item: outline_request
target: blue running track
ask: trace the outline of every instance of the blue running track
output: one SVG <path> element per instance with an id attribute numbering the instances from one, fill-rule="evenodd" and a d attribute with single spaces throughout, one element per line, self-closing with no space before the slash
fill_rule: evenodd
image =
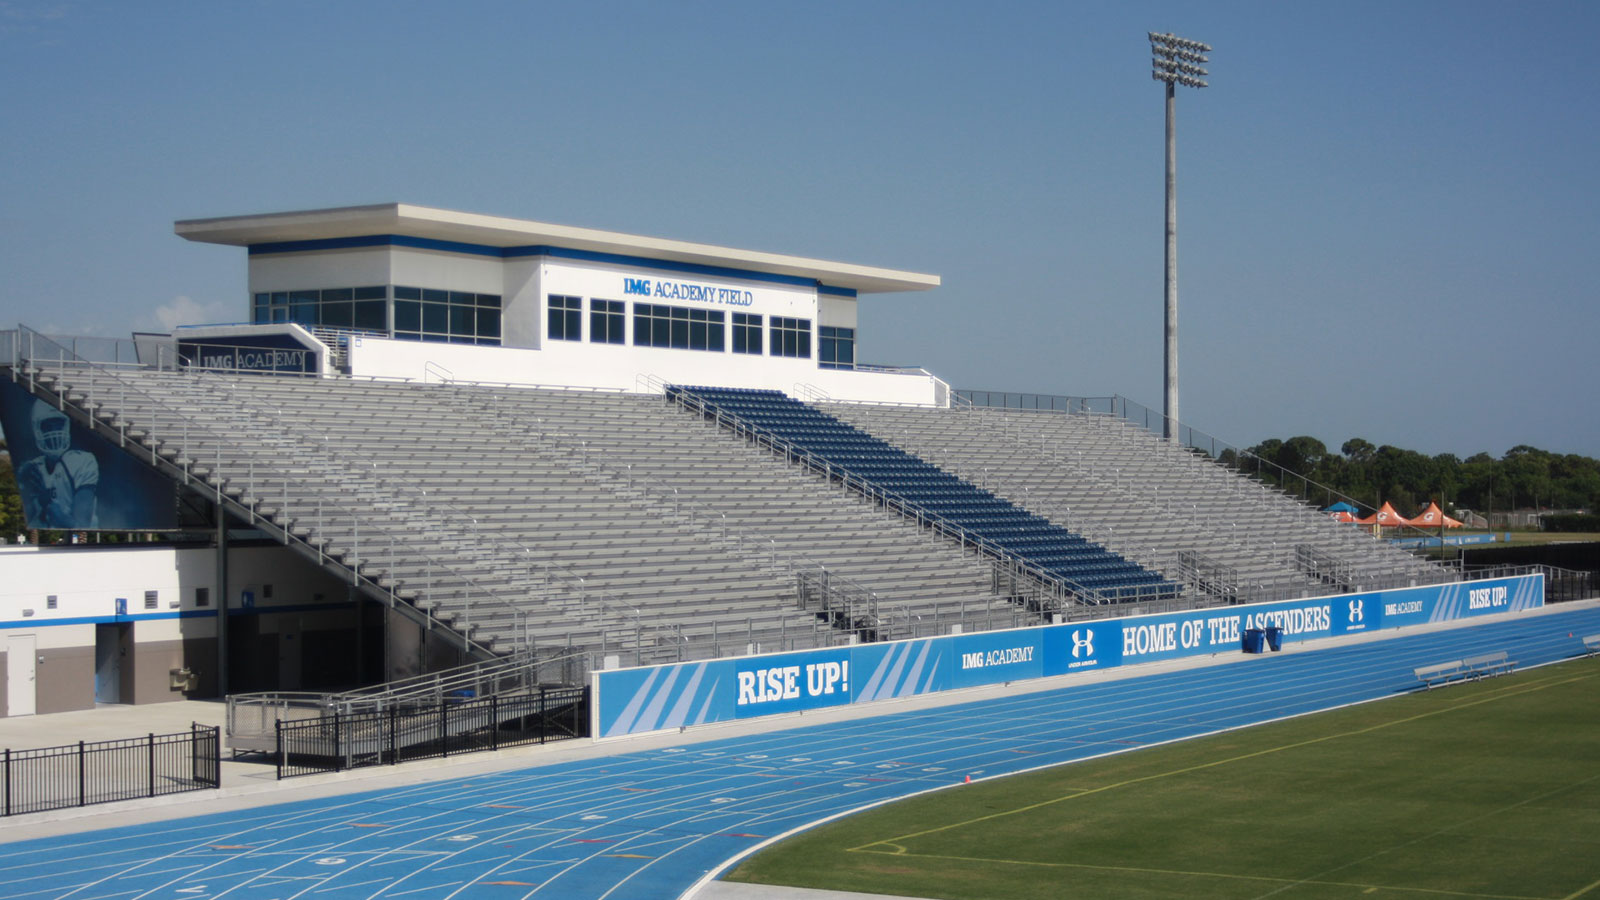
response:
<path id="1" fill-rule="evenodd" d="M 1170 741 L 1413 690 L 1413 667 L 1503 649 L 1524 668 L 1577 655 L 1582 635 L 1600 632 L 1600 608 L 1585 608 L 1387 640 L 1266 656 L 1234 664 L 1065 686 L 1048 691 L 667 748 L 628 752 L 625 742 L 614 756 L 0 846 L 0 896 L 14 900 L 312 900 L 476 898 L 604 898 L 634 900 L 677 897 L 706 874 L 769 838 L 865 805 L 941 786 Z"/>

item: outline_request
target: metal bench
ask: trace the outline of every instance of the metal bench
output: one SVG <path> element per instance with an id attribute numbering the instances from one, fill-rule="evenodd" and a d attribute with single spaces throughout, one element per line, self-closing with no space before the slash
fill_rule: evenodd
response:
<path id="1" fill-rule="evenodd" d="M 1593 656 L 1600 654 L 1600 633 L 1584 636 L 1582 639 L 1586 655 Z"/>
<path id="2" fill-rule="evenodd" d="M 1496 653 L 1481 655 L 1463 659 L 1462 663 L 1469 671 L 1470 677 L 1477 678 L 1505 674 L 1509 674 L 1514 671 L 1516 663 L 1508 659 L 1508 655 L 1504 650 Z"/>
<path id="3" fill-rule="evenodd" d="M 1512 673 L 1517 662 L 1509 659 L 1505 650 L 1493 653 L 1480 655 L 1414 668 L 1414 676 L 1429 689 L 1436 685 L 1445 685 L 1457 680 L 1465 680 Z"/>
<path id="4" fill-rule="evenodd" d="M 1447 684 L 1454 680 L 1467 678 L 1470 674 L 1470 670 L 1466 668 L 1462 660 L 1451 661 L 1415 668 L 1413 675 L 1429 689 L 1436 685 Z"/>

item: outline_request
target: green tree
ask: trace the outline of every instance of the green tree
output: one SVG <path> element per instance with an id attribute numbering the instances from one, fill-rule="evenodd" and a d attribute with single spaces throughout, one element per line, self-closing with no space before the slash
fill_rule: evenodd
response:
<path id="1" fill-rule="evenodd" d="M 1481 452 L 1467 458 L 1461 465 L 1460 486 L 1457 498 L 1458 504 L 1486 515 L 1493 511 L 1496 481 L 1499 476 L 1499 462 L 1487 453 Z"/>
<path id="2" fill-rule="evenodd" d="M 1555 491 L 1550 477 L 1551 467 L 1551 454 L 1527 445 L 1519 445 L 1506 452 L 1503 462 L 1514 492 L 1514 500 L 1535 508 L 1549 505 Z"/>
<path id="3" fill-rule="evenodd" d="M 1323 442 L 1311 436 L 1296 436 L 1288 439 L 1281 444 L 1278 454 L 1278 464 L 1289 471 L 1307 477 L 1314 476 L 1323 465 L 1327 456 L 1327 449 Z"/>
<path id="4" fill-rule="evenodd" d="M 1417 497 L 1430 495 L 1429 485 L 1434 482 L 1432 461 L 1420 453 L 1388 445 L 1378 447 L 1370 462 L 1371 475 L 1370 480 L 1378 489 L 1381 498 L 1391 503 L 1401 515 L 1409 516 L 1418 511 Z"/>
<path id="5" fill-rule="evenodd" d="M 1265 460 L 1373 508 L 1388 500 L 1403 515 L 1413 514 L 1435 498 L 1447 512 L 1464 507 L 1487 515 L 1525 507 L 1600 511 L 1600 460 L 1580 455 L 1556 455 L 1528 445 L 1514 446 L 1500 460 L 1480 451 L 1463 460 L 1449 452 L 1430 457 L 1392 445 L 1375 446 L 1361 437 L 1347 440 L 1341 447 L 1342 455 L 1332 453 L 1317 439 L 1302 436 L 1264 441 L 1250 451 Z M 1288 487 L 1298 493 L 1300 480 L 1291 476 Z M 1308 493 L 1307 500 L 1321 501 Z"/>
<path id="6" fill-rule="evenodd" d="M 1573 454 L 1569 454 L 1551 459 L 1550 475 L 1556 492 L 1551 505 L 1560 509 L 1585 509 L 1593 511 L 1600 507 L 1600 461 Z"/>
<path id="7" fill-rule="evenodd" d="M 1358 465 L 1367 465 L 1376 454 L 1377 448 L 1368 441 L 1362 438 L 1350 438 L 1341 447 L 1341 452 L 1352 463 Z"/>
<path id="8" fill-rule="evenodd" d="M 1258 472 L 1249 472 L 1258 475 L 1262 480 L 1272 484 L 1282 485 L 1281 473 L 1278 468 L 1278 457 L 1283 445 L 1281 440 L 1272 438 L 1250 448 L 1245 452 L 1250 456 L 1254 456 L 1261 464 Z"/>
<path id="9" fill-rule="evenodd" d="M 1461 460 L 1453 454 L 1443 453 L 1431 458 L 1434 484 L 1425 495 L 1434 497 L 1442 509 L 1448 512 L 1454 506 L 1454 500 L 1459 494 L 1463 466 Z"/>
<path id="10" fill-rule="evenodd" d="M 0 444 L 0 534 L 8 543 L 17 534 L 25 532 L 25 524 L 20 496 L 18 492 L 9 455 L 4 452 L 3 444 Z"/>

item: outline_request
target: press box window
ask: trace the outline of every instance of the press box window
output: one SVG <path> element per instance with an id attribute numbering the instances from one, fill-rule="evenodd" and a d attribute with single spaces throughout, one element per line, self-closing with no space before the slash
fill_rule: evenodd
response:
<path id="1" fill-rule="evenodd" d="M 386 285 L 263 293 L 254 294 L 252 321 L 257 324 L 292 322 L 307 326 L 319 326 L 381 332 L 388 331 L 388 286 Z"/>
<path id="2" fill-rule="evenodd" d="M 726 344 L 724 311 L 683 308 L 656 304 L 634 303 L 634 345 L 663 348 L 685 349 L 724 352 Z"/>
<path id="3" fill-rule="evenodd" d="M 771 320 L 770 337 L 770 355 L 783 357 L 804 358 L 811 358 L 811 319 L 773 316 Z"/>
<path id="4" fill-rule="evenodd" d="M 582 298 L 572 296 L 550 295 L 548 299 L 548 335 L 551 340 L 563 340 L 578 341 L 582 340 L 581 325 Z"/>
<path id="5" fill-rule="evenodd" d="M 738 354 L 746 354 L 761 355 L 763 340 L 763 315 L 734 312 L 732 316 L 732 352 Z"/>
<path id="6" fill-rule="evenodd" d="M 499 295 L 397 286 L 394 290 L 394 336 L 396 339 L 499 346 L 501 333 L 501 299 Z"/>
<path id="7" fill-rule="evenodd" d="M 598 343 L 625 344 L 625 304 L 621 301 L 590 299 L 590 341 Z"/>
<path id="8" fill-rule="evenodd" d="M 854 328 L 819 326 L 819 368 L 854 369 Z"/>

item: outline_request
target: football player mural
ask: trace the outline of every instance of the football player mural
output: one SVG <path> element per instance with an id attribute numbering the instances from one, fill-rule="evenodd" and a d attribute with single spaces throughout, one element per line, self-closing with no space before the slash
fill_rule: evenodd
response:
<path id="1" fill-rule="evenodd" d="M 163 530 L 176 527 L 177 515 L 174 485 L 111 443 L 74 424 L 64 412 L 9 381 L 0 381 L 0 416 L 27 525 L 34 529 L 72 531 L 107 530 Z"/>
<path id="2" fill-rule="evenodd" d="M 96 494 L 100 477 L 100 466 L 93 453 L 72 448 L 70 423 L 66 415 L 42 400 L 36 399 L 31 413 L 32 435 L 38 455 L 17 467 L 16 476 L 26 518 L 31 527 L 50 529 L 94 529 L 98 527 Z"/>

